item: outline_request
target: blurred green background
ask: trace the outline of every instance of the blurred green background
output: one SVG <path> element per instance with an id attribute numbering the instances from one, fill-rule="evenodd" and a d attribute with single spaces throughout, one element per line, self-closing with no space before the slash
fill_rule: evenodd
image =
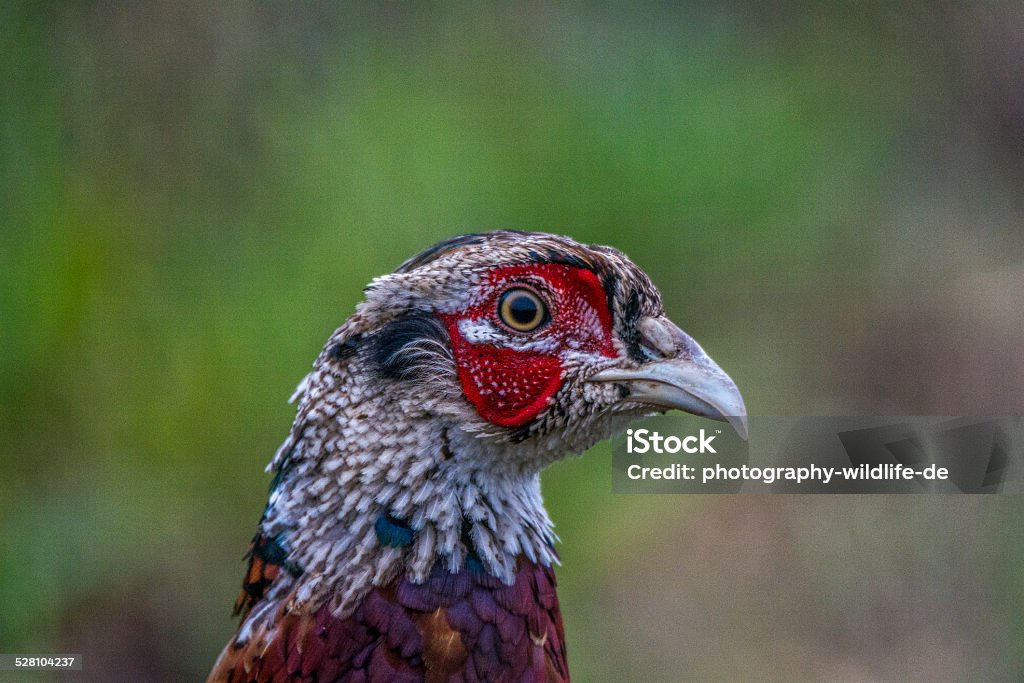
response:
<path id="1" fill-rule="evenodd" d="M 364 284 L 431 243 L 455 233 L 505 227 L 546 230 L 622 248 L 661 286 L 668 312 L 735 378 L 753 414 L 1022 414 L 1024 398 L 1024 5 L 1016 2 L 755 3 L 600 5 L 375 5 L 158 2 L 147 3 L 3 3 L 0 21 L 0 652 L 79 652 L 87 667 L 71 680 L 201 680 L 233 630 L 230 608 L 245 569 L 241 559 L 266 500 L 265 465 L 288 430 L 294 408 L 285 402 L 328 336 L 353 310 Z M 1024 680 L 1024 500 L 1008 497 L 612 496 L 608 445 L 544 474 L 545 497 L 563 540 L 559 575 L 572 672 L 578 681 L 778 680 Z"/>

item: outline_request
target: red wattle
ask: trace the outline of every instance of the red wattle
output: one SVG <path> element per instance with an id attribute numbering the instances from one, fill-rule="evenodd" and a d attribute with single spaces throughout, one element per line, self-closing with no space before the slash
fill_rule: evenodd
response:
<path id="1" fill-rule="evenodd" d="M 475 346 L 462 341 L 464 347 L 455 353 L 460 359 L 459 376 L 465 395 L 484 419 L 503 427 L 519 427 L 534 419 L 548 404 L 548 400 L 557 392 L 562 380 L 562 362 L 556 357 L 489 346 Z"/>

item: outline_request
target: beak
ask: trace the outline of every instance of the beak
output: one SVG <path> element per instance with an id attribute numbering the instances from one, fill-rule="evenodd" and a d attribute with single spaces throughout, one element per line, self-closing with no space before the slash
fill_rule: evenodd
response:
<path id="1" fill-rule="evenodd" d="M 626 400 L 650 405 L 665 409 L 676 409 L 696 415 L 729 422 L 742 439 L 747 440 L 748 436 L 746 409 L 741 394 L 733 381 L 703 350 L 693 339 L 664 317 L 643 319 L 638 326 L 641 336 L 641 342 L 652 359 L 633 369 L 613 367 L 603 370 L 588 378 L 589 382 L 610 382 L 626 386 L 630 392 Z"/>

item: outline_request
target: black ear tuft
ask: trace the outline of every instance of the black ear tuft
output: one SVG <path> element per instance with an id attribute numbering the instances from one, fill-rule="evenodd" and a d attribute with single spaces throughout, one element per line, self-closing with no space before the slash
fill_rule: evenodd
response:
<path id="1" fill-rule="evenodd" d="M 395 271 L 399 273 L 406 273 L 427 264 L 449 252 L 463 247 L 482 244 L 487 240 L 487 234 L 481 233 L 471 233 L 452 237 L 433 245 L 407 260 Z"/>
<path id="2" fill-rule="evenodd" d="M 435 375 L 440 371 L 454 366 L 449 335 L 443 324 L 434 315 L 424 312 L 413 312 L 396 319 L 370 335 L 361 345 L 372 372 L 383 378 L 395 380 L 415 380 Z"/>

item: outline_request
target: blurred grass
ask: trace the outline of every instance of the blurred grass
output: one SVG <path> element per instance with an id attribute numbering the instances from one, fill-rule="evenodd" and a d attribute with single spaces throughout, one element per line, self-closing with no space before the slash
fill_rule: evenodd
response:
<path id="1" fill-rule="evenodd" d="M 242 573 L 241 555 L 266 498 L 263 467 L 288 429 L 293 409 L 284 402 L 330 332 L 351 312 L 365 283 L 432 242 L 457 232 L 507 227 L 549 230 L 623 249 L 648 271 L 665 294 L 667 310 L 735 376 L 753 412 L 784 414 L 868 410 L 882 395 L 908 396 L 895 411 L 1022 409 L 1019 390 L 994 404 L 982 384 L 950 405 L 924 376 L 887 381 L 887 367 L 867 369 L 880 312 L 920 306 L 920 291 L 937 291 L 950 280 L 933 269 L 932 248 L 968 241 L 977 247 L 965 261 L 951 256 L 953 277 L 1020 263 L 1018 166 L 988 160 L 985 136 L 947 134 L 984 131 L 1000 144 L 1000 128 L 971 112 L 968 55 L 978 47 L 951 28 L 965 17 L 947 6 L 870 4 L 855 10 L 785 2 L 771 12 L 738 2 L 711 11 L 643 4 L 630 7 L 508 7 L 388 5 L 372 7 L 157 3 L 136 6 L 11 3 L 0 9 L 0 131 L 0 423 L 4 476 L 0 481 L 0 651 L 87 650 L 87 678 L 194 679 L 204 674 L 232 628 L 227 615 Z M 688 572 L 687 547 L 668 541 L 645 547 L 651 527 L 687 538 L 717 521 L 702 510 L 750 506 L 750 501 L 654 500 L 610 496 L 607 445 L 545 473 L 545 494 L 563 540 L 561 580 L 573 672 L 582 680 L 613 680 L 644 671 L 626 627 L 636 623 L 617 600 L 630 593 L 633 569 L 650 555 Z M 1020 670 L 1024 592 L 1016 570 L 1024 551 L 1013 501 L 979 505 L 977 560 L 993 578 L 975 592 L 1006 630 L 985 664 L 992 679 Z M 794 521 L 825 503 L 760 502 L 772 524 L 762 542 L 812 554 L 786 568 L 802 579 L 815 576 L 818 540 Z M 871 587 L 834 585 L 820 575 L 810 593 L 758 620 L 783 623 L 797 642 L 821 599 L 855 602 Z M 793 645 L 770 678 L 814 677 L 813 655 Z M 904 542 L 881 526 L 854 541 L 856 566 L 872 569 L 864 550 Z M 902 511 L 911 521 L 935 515 L 955 526 L 961 511 L 910 504 Z M 930 560 L 909 566 L 925 580 L 946 561 L 927 538 L 917 540 Z M 1006 345 L 953 359 L 999 368 Z M 748 545 L 709 568 L 727 584 L 736 554 L 761 552 Z M 843 502 L 854 525 L 872 517 L 873 502 Z M 723 618 L 729 636 L 743 637 L 743 602 Z M 733 668 L 704 669 L 717 678 L 749 674 L 738 656 Z M 667 669 L 650 668 L 642 678 L 674 681 Z M 908 567 L 899 557 L 879 570 L 894 575 Z M 681 624 L 679 648 L 701 624 Z M 785 574 L 769 574 L 766 587 L 789 585 Z M 885 285 L 893 280 L 917 283 L 912 293 Z M 856 665 L 851 677 L 886 677 Z M 124 669 L 128 652 L 146 659 Z"/>

